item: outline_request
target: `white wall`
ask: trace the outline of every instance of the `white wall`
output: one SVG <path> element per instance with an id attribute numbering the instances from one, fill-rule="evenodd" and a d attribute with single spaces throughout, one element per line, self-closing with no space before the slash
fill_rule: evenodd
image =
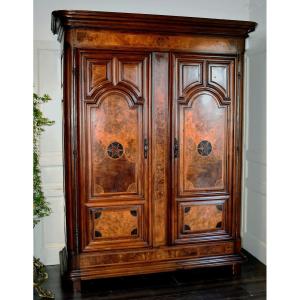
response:
<path id="1" fill-rule="evenodd" d="M 54 100 L 44 106 L 43 110 L 48 117 L 56 121 L 55 125 L 46 129 L 41 144 L 41 155 L 43 184 L 46 197 L 54 211 L 52 215 L 44 219 L 35 231 L 35 254 L 42 259 L 45 264 L 58 264 L 58 252 L 64 245 L 64 217 L 62 169 L 61 100 L 60 85 L 59 45 L 50 29 L 52 11 L 60 9 L 77 9 L 111 11 L 145 13 L 202 17 L 249 20 L 249 9 L 253 0 L 182 0 L 178 1 L 170 0 L 112 0 L 108 1 L 94 0 L 34 0 L 34 75 L 34 83 L 35 91 L 41 94 L 48 93 Z M 256 247 L 252 247 L 251 234 L 258 235 L 251 229 L 252 223 L 248 224 L 258 213 L 252 209 L 259 209 L 259 205 L 254 207 L 251 202 L 260 201 L 258 197 L 251 195 L 247 197 L 248 205 L 244 214 L 243 231 L 247 232 L 245 236 L 244 247 L 256 256 Z M 266 64 L 261 57 L 258 65 L 255 56 L 249 55 L 250 75 L 253 74 L 252 68 Z M 250 83 L 253 87 L 265 85 L 257 82 L 256 73 Z M 261 172 L 253 167 L 247 174 L 256 179 L 256 172 Z M 258 143 L 254 143 L 251 149 L 256 153 Z M 247 135 L 256 141 L 256 135 L 252 135 L 252 131 Z M 251 113 L 255 112 L 256 107 L 249 105 Z M 265 223 L 261 223 L 263 232 Z M 253 34 L 253 41 L 258 40 Z M 251 95 L 255 99 L 258 95 Z M 261 98 L 257 99 L 255 103 L 259 102 Z M 254 122 L 258 127 L 260 123 Z M 245 184 L 249 191 L 249 185 Z M 263 114 L 262 119 L 266 119 Z M 258 184 L 255 180 L 254 185 Z"/>
<path id="2" fill-rule="evenodd" d="M 36 227 L 34 233 L 35 242 L 34 245 L 34 254 L 39 257 L 46 264 L 58 264 L 58 253 L 64 246 L 64 211 L 62 153 L 62 130 L 60 76 L 60 55 L 58 45 L 52 42 L 42 41 L 35 41 L 34 46 L 34 88 L 35 92 L 41 95 L 47 92 L 53 100 L 42 106 L 43 113 L 50 119 L 55 121 L 54 125 L 50 127 L 46 127 L 46 129 L 42 136 L 40 148 L 41 154 L 40 158 L 42 178 L 42 187 L 47 201 L 49 202 L 53 212 L 50 216 L 43 219 Z"/>
<path id="3" fill-rule="evenodd" d="M 261 261 L 266 263 L 266 4 L 264 0 L 250 0 L 249 19 L 258 23 L 256 31 L 252 33 L 247 41 L 247 49 L 245 59 L 245 73 L 246 77 L 245 96 L 244 159 L 244 184 L 243 193 L 242 242 L 243 247 L 246 249 Z"/>
<path id="4" fill-rule="evenodd" d="M 249 0 L 163 0 L 81 0 L 34 0 L 34 40 L 55 40 L 50 30 L 51 13 L 53 10 L 66 9 L 76 9 L 100 11 L 123 12 L 159 14 L 200 17 L 233 19 L 248 20 L 249 15 L 248 10 L 249 4 Z"/>

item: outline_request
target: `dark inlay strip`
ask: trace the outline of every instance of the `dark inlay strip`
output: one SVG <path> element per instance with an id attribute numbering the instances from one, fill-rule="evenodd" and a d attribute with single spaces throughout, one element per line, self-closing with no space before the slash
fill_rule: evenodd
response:
<path id="1" fill-rule="evenodd" d="M 95 231 L 95 237 L 102 237 L 102 235 L 100 231 Z"/>
<path id="2" fill-rule="evenodd" d="M 137 216 L 137 210 L 131 210 L 130 212 L 132 216 Z"/>
<path id="3" fill-rule="evenodd" d="M 108 146 L 107 151 L 108 154 L 111 158 L 116 159 L 120 158 L 123 154 L 123 145 L 118 142 L 113 142 Z"/>
<path id="4" fill-rule="evenodd" d="M 223 205 L 216 205 L 217 210 L 222 211 L 223 211 Z"/>
<path id="5" fill-rule="evenodd" d="M 202 156 L 207 156 L 211 153 L 212 149 L 212 146 L 210 142 L 206 140 L 204 140 L 200 142 L 197 147 L 198 153 Z"/>
<path id="6" fill-rule="evenodd" d="M 95 211 L 95 219 L 97 219 L 101 217 L 101 212 L 97 211 L 96 213 Z"/>
<path id="7" fill-rule="evenodd" d="M 136 228 L 131 231 L 131 235 L 137 235 L 137 228 Z"/>
<path id="8" fill-rule="evenodd" d="M 184 231 L 186 231 L 191 230 L 190 226 L 186 224 L 184 224 Z"/>
<path id="9" fill-rule="evenodd" d="M 190 211 L 191 207 L 185 207 L 184 210 L 185 213 L 188 213 Z"/>

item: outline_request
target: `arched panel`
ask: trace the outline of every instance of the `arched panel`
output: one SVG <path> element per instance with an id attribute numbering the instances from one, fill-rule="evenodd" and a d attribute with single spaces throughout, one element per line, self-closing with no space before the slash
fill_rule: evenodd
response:
<path id="1" fill-rule="evenodd" d="M 203 87 L 195 86 L 188 91 L 184 97 L 179 98 L 178 102 L 181 104 L 186 105 L 190 107 L 195 99 L 201 94 L 206 94 L 211 95 L 216 102 L 219 107 L 224 107 L 222 106 L 230 105 L 230 101 L 225 97 L 224 98 L 224 93 L 220 92 L 221 91 L 213 87 Z"/>
<path id="2" fill-rule="evenodd" d="M 133 107 L 137 104 L 143 104 L 143 100 L 142 102 L 138 102 L 137 96 L 131 92 L 131 91 L 124 87 L 116 87 L 106 90 L 99 90 L 97 93 L 96 92 L 92 101 L 89 101 L 89 104 L 91 104 L 91 106 L 100 106 L 103 101 L 107 98 L 112 95 L 121 97 L 125 100 L 126 100 L 129 107 Z"/>
<path id="3" fill-rule="evenodd" d="M 81 92 L 82 101 L 93 102 L 93 100 L 98 98 L 101 93 L 108 91 L 114 88 L 123 89 L 127 92 L 132 95 L 135 101 L 140 104 L 147 98 L 148 86 L 149 56 L 146 54 L 132 54 L 116 52 L 102 52 L 89 50 L 89 51 L 80 50 L 81 56 L 80 67 L 81 71 L 80 78 L 83 88 Z"/>
<path id="4" fill-rule="evenodd" d="M 177 86 L 176 90 L 179 98 L 183 98 L 192 88 L 196 87 L 203 86 L 203 67 L 204 61 L 203 59 L 199 59 L 194 56 L 188 55 L 182 55 L 179 57 L 174 56 L 175 62 L 175 67 L 177 79 Z"/>
<path id="5" fill-rule="evenodd" d="M 137 184 L 138 173 L 139 155 L 140 131 L 138 127 L 139 119 L 138 109 L 130 106 L 125 96 L 120 93 L 109 93 L 107 96 L 103 97 L 98 106 L 92 106 L 89 111 L 90 117 L 90 146 L 91 184 L 91 194 L 94 196 L 110 193 L 137 193 L 138 182 Z"/>
<path id="6" fill-rule="evenodd" d="M 86 207 L 82 229 L 85 233 L 83 244 L 86 251 L 101 249 L 121 248 L 125 245 L 129 247 L 143 247 L 148 244 L 150 235 L 148 183 L 149 179 L 149 162 L 148 158 L 151 154 L 150 146 L 145 155 L 145 146 L 148 142 L 149 114 L 149 74 L 148 55 L 144 53 L 134 54 L 119 51 L 111 52 L 88 50 L 80 50 L 80 63 L 79 76 L 80 80 L 89 79 L 86 83 L 81 85 L 79 103 L 82 112 L 79 121 L 81 127 L 79 156 L 81 188 L 81 203 Z"/>
<path id="7" fill-rule="evenodd" d="M 183 192 L 200 191 L 210 189 L 224 189 L 224 177 L 226 153 L 225 145 L 226 141 L 226 108 L 219 107 L 218 102 L 210 93 L 202 93 L 193 99 L 189 106 L 185 107 L 181 107 L 182 113 L 182 121 L 179 125 L 179 130 L 182 143 L 182 152 L 180 158 L 180 174 L 182 174 L 181 183 Z"/>
<path id="8" fill-rule="evenodd" d="M 209 239 L 223 239 L 230 231 L 228 219 L 228 214 L 231 204 L 230 196 L 232 177 L 231 178 L 233 136 L 232 125 L 232 109 L 235 104 L 234 99 L 233 71 L 234 65 L 232 56 L 227 58 L 208 55 L 188 54 L 179 54 L 173 54 L 173 68 L 178 71 L 173 74 L 173 106 L 172 110 L 173 140 L 173 159 L 172 163 L 173 171 L 173 211 L 175 216 L 172 221 L 173 227 L 173 242 L 177 244 L 186 243 Z"/>
<path id="9" fill-rule="evenodd" d="M 231 77 L 233 72 L 233 61 L 231 60 L 227 61 L 221 60 L 212 61 L 208 60 L 207 63 L 207 68 L 208 86 L 220 91 L 224 96 L 224 101 L 230 101 L 231 96 L 232 92 L 231 89 L 232 81 L 233 81 Z"/>

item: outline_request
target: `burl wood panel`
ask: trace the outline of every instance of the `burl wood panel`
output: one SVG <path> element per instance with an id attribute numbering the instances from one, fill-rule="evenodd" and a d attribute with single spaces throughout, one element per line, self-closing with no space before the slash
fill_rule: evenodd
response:
<path id="1" fill-rule="evenodd" d="M 125 34 L 120 32 L 105 30 L 98 30 L 74 29 L 74 46 L 80 48 L 97 48 L 108 49 L 121 47 L 122 48 L 146 49 L 154 51 L 167 51 L 171 50 L 175 51 L 178 50 L 182 51 L 214 53 L 224 53 L 233 54 L 244 49 L 244 40 L 241 38 L 226 38 L 219 36 L 206 36 L 172 35 L 132 33 L 129 32 Z"/>
<path id="2" fill-rule="evenodd" d="M 201 65 L 197 64 L 191 64 L 187 65 L 183 65 L 182 68 L 182 73 L 183 71 L 182 77 L 182 81 L 183 89 L 189 88 L 191 84 L 196 83 L 201 83 Z"/>
<path id="3" fill-rule="evenodd" d="M 178 93 L 179 97 L 183 97 L 186 92 L 190 89 L 195 86 L 198 86 L 203 84 L 203 66 L 204 60 L 193 58 L 189 59 L 185 57 L 186 58 L 177 58 L 178 68 Z"/>
<path id="4" fill-rule="evenodd" d="M 90 68 L 87 68 L 91 71 L 89 75 L 89 91 L 90 91 L 94 88 L 99 86 L 102 83 L 108 81 L 108 82 L 111 81 L 111 63 L 110 61 L 105 63 L 103 61 L 102 65 L 100 62 L 94 63 L 92 64 Z"/>
<path id="5" fill-rule="evenodd" d="M 180 130 L 182 137 L 182 144 L 183 152 L 181 156 L 181 166 L 184 172 L 180 172 L 180 176 L 183 176 L 183 191 L 194 191 L 208 189 L 224 189 L 224 177 L 226 158 L 225 144 L 226 142 L 226 108 L 219 106 L 216 99 L 208 93 L 203 93 L 195 98 L 190 107 L 181 107 L 182 121 L 180 125 Z M 202 155 L 200 150 L 202 141 L 207 141 L 210 145 L 208 155 Z"/>
<path id="6" fill-rule="evenodd" d="M 232 83 L 234 82 L 232 76 L 234 72 L 234 61 L 232 60 L 223 60 L 223 62 L 220 58 L 219 60 L 211 61 L 207 61 L 208 84 L 208 86 L 209 86 L 221 92 L 221 94 L 225 96 L 223 100 L 224 101 L 231 101 L 230 97 L 231 97 L 233 93 L 233 89 Z"/>
<path id="7" fill-rule="evenodd" d="M 169 158 L 169 149 L 168 145 L 169 141 L 168 134 L 168 74 L 169 69 L 168 66 L 169 57 L 168 53 L 153 53 L 152 58 L 152 71 L 155 76 L 152 83 L 153 87 L 153 102 L 152 143 L 153 147 L 152 158 L 153 180 L 152 192 L 153 204 L 153 212 L 154 216 L 153 225 L 153 242 L 154 246 L 165 245 L 167 241 L 168 211 L 168 184 L 167 180 L 168 176 Z"/>
<path id="8" fill-rule="evenodd" d="M 141 218 L 139 210 L 136 208 L 129 208 L 115 207 L 117 208 L 110 207 L 112 208 L 97 209 L 93 210 L 91 214 L 92 230 L 91 234 L 93 239 L 115 239 L 128 238 L 135 237 L 139 235 L 139 219 Z"/>
<path id="9" fill-rule="evenodd" d="M 218 85 L 225 91 L 229 90 L 228 89 L 228 79 L 229 81 L 228 74 L 228 67 L 225 65 L 217 65 L 209 64 L 209 83 L 214 83 Z"/>
<path id="10" fill-rule="evenodd" d="M 99 89 L 104 87 L 104 86 L 112 83 L 113 79 L 113 60 L 112 55 L 107 54 L 100 57 L 100 58 L 91 53 L 84 53 L 81 58 L 83 65 L 83 69 L 86 71 L 82 73 L 83 81 L 83 87 L 82 91 L 84 100 L 88 100 L 92 98 L 94 92 Z"/>
<path id="11" fill-rule="evenodd" d="M 131 86 L 138 96 L 142 96 L 143 86 L 143 74 L 145 67 L 146 59 L 143 61 L 128 61 L 128 59 L 124 60 L 123 61 L 119 59 L 119 63 L 118 67 L 119 71 L 119 76 L 118 80 Z"/>
<path id="12" fill-rule="evenodd" d="M 224 227 L 223 220 L 223 204 L 201 204 L 199 205 L 182 205 L 181 208 L 182 221 L 181 226 L 181 233 L 186 234 L 193 233 L 202 232 L 221 229 Z"/>
<path id="13" fill-rule="evenodd" d="M 232 242 L 220 242 L 207 245 L 204 244 L 200 245 L 189 245 L 178 247 L 160 248 L 139 250 L 135 252 L 99 253 L 95 253 L 94 255 L 84 256 L 81 257 L 81 267 L 98 266 L 105 265 L 109 265 L 121 263 L 151 262 L 186 258 L 193 257 L 202 257 L 212 255 L 232 254 L 234 250 L 234 246 Z"/>
<path id="14" fill-rule="evenodd" d="M 106 193 L 137 192 L 137 182 L 139 157 L 138 159 L 139 150 L 138 111 L 136 107 L 129 107 L 127 100 L 121 95 L 116 93 L 108 95 L 98 106 L 90 109 L 91 118 L 90 131 L 91 148 L 92 186 L 92 195 L 98 195 Z M 120 144 L 119 148 L 124 150 L 118 152 L 118 149 L 114 149 L 114 143 Z M 117 151 L 116 155 L 111 155 L 111 151 Z"/>

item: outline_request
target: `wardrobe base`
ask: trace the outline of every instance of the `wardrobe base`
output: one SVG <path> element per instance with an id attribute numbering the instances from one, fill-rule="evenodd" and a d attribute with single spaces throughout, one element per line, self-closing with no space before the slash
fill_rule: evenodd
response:
<path id="1" fill-rule="evenodd" d="M 246 256 L 241 253 L 234 254 L 231 254 L 181 259 L 173 259 L 158 261 L 154 261 L 131 263 L 114 264 L 104 265 L 99 265 L 91 267 L 82 268 L 79 270 L 72 270 L 64 269 L 62 273 L 62 280 L 69 286 L 71 286 L 74 292 L 79 292 L 81 289 L 81 280 L 87 280 L 104 278 L 115 277 L 139 275 L 146 274 L 166 272 L 207 267 L 231 266 L 233 276 L 239 276 L 240 272 L 240 264 L 247 260 Z M 66 256 L 66 252 L 65 248 L 60 252 L 61 266 L 67 266 Z"/>

